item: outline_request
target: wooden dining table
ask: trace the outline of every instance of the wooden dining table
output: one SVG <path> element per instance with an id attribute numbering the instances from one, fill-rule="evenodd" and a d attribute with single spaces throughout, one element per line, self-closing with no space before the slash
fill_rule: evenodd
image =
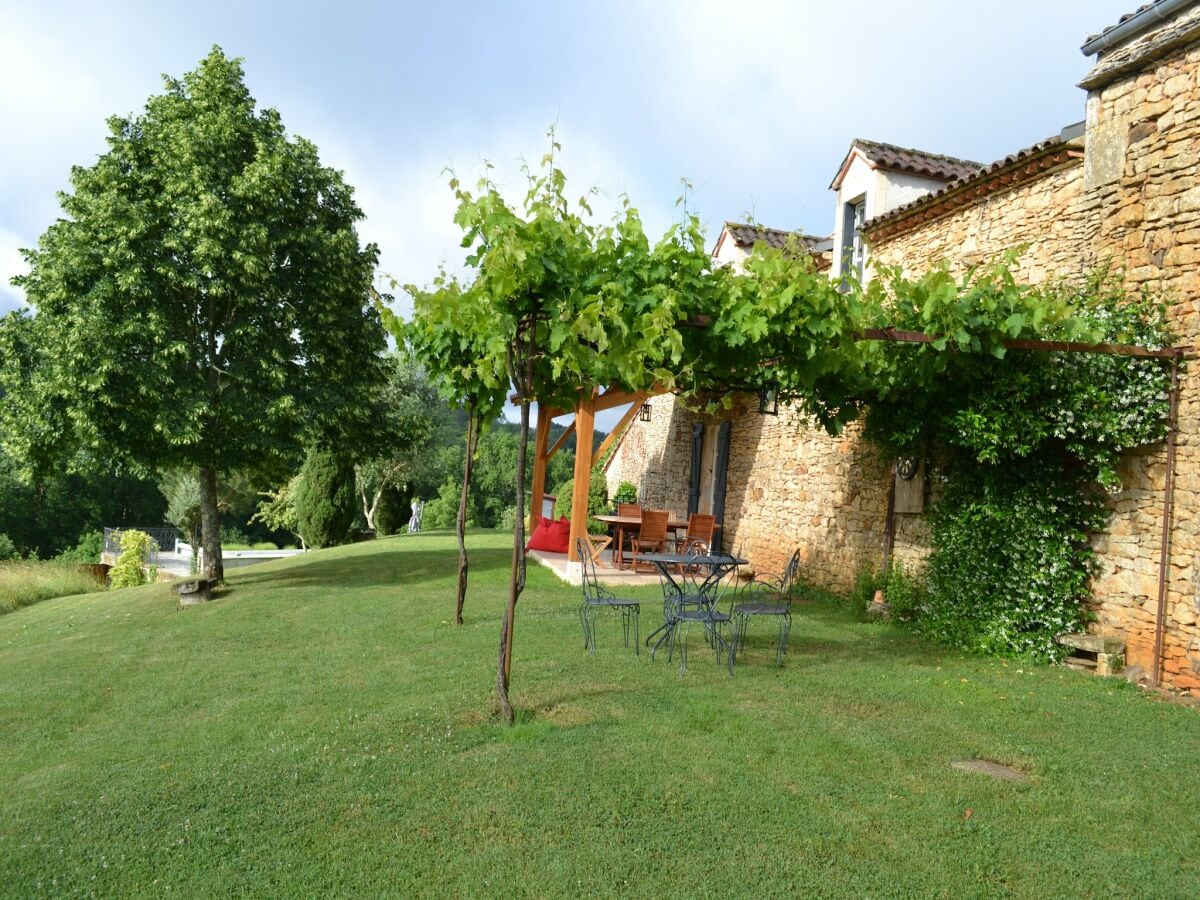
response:
<path id="1" fill-rule="evenodd" d="M 624 516 L 614 515 L 596 515 L 591 517 L 609 526 L 610 530 L 615 529 L 615 548 L 613 552 L 613 564 L 619 568 L 624 565 L 623 548 L 623 538 L 626 531 L 636 532 L 640 529 L 641 521 L 641 516 Z M 671 532 L 686 531 L 688 524 L 688 520 L 680 520 L 671 515 L 667 524 L 667 530 Z M 714 529 L 719 529 L 721 525 L 717 524 Z"/>

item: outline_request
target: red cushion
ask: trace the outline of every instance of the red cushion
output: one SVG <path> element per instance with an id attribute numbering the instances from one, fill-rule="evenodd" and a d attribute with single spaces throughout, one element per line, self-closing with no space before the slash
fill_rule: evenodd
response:
<path id="1" fill-rule="evenodd" d="M 557 524 L 552 520 L 538 515 L 534 529 L 525 547 L 526 551 L 533 549 L 548 551 L 554 551 L 553 547 L 548 545 L 552 544 L 551 535 L 551 529 Z"/>
<path id="2" fill-rule="evenodd" d="M 557 547 L 554 552 L 568 553 L 570 537 L 570 522 L 568 518 L 564 516 L 559 520 L 551 524 L 549 530 L 550 534 L 557 542 Z"/>
<path id="3" fill-rule="evenodd" d="M 569 545 L 570 529 L 570 523 L 566 516 L 557 521 L 539 517 L 538 523 L 526 546 L 526 550 L 540 550 L 545 552 L 566 553 Z"/>

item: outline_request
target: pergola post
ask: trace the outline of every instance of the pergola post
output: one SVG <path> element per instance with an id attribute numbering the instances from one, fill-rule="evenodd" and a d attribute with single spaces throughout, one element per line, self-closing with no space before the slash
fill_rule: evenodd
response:
<path id="1" fill-rule="evenodd" d="M 545 490 L 545 482 L 548 459 L 548 441 L 552 420 L 557 412 L 540 402 L 538 404 L 536 433 L 535 437 L 530 505 L 530 517 L 531 529 L 541 515 Z"/>
<path id="2" fill-rule="evenodd" d="M 596 394 L 594 390 L 581 395 L 576 409 L 575 424 L 576 450 L 574 466 L 572 504 L 568 553 L 568 561 L 575 564 L 579 561 L 576 540 L 587 536 L 588 505 L 591 471 L 596 403 Z"/>

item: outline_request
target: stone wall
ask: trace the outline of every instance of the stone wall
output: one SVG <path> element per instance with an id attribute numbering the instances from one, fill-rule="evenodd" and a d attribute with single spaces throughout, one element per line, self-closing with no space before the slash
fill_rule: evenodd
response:
<path id="1" fill-rule="evenodd" d="M 1181 20 L 1191 31 L 1190 43 L 1163 52 L 1165 39 L 1179 40 L 1181 23 L 1170 23 L 1139 41 L 1142 62 L 1125 54 L 1133 69 L 1115 80 L 1094 84 L 1088 99 L 1088 180 L 1085 198 L 1099 226 L 1094 249 L 1098 257 L 1122 260 L 1130 290 L 1145 286 L 1169 297 L 1172 320 L 1183 344 L 1194 348 L 1200 335 L 1200 182 L 1197 178 L 1197 161 L 1200 156 L 1200 51 L 1194 30 L 1200 14 L 1195 9 Z M 1129 660 L 1150 669 L 1153 659 L 1165 463 L 1160 447 L 1128 460 L 1128 490 L 1116 500 L 1116 512 L 1110 532 L 1098 541 L 1103 571 L 1095 584 L 1100 630 L 1126 635 Z M 1163 680 L 1180 688 L 1200 689 L 1200 556 L 1200 522 L 1193 514 L 1200 504 L 1200 374 L 1194 361 L 1182 380 L 1170 577 L 1164 637 Z M 1103 77 L 1104 60 L 1096 68 Z"/>
<path id="2" fill-rule="evenodd" d="M 691 463 L 691 427 L 696 418 L 680 405 L 672 394 L 650 398 L 651 416 L 649 423 L 633 419 L 611 459 L 606 474 L 608 493 L 612 497 L 623 480 L 637 485 L 639 501 L 644 508 L 669 510 L 678 516 L 685 516 L 688 508 L 688 493 Z"/>
<path id="3" fill-rule="evenodd" d="M 1037 283 L 1051 276 L 1072 276 L 1088 271 L 1096 264 L 1092 253 L 1082 250 L 1091 246 L 1098 226 L 1083 201 L 1084 167 L 1080 158 L 1026 183 L 986 196 L 980 201 L 907 232 L 871 245 L 872 261 L 876 264 L 900 265 L 909 274 L 921 273 L 939 261 L 947 260 L 957 274 L 969 266 L 986 263 L 1005 250 L 1027 247 L 1017 263 L 1020 278 Z"/>
<path id="4" fill-rule="evenodd" d="M 1169 299 L 1170 317 L 1182 344 L 1194 347 L 1200 334 L 1200 186 L 1196 166 L 1200 153 L 1200 49 L 1194 43 L 1157 55 L 1150 35 L 1147 65 L 1094 88 L 1087 103 L 1086 162 L 1066 167 L 874 246 L 874 258 L 918 272 L 945 257 L 956 271 L 1021 243 L 1029 246 L 1019 265 L 1021 276 L 1030 281 L 1091 271 L 1099 264 L 1120 268 L 1131 291 L 1145 287 Z M 1094 540 L 1099 571 L 1092 585 L 1097 631 L 1126 638 L 1128 662 L 1150 672 L 1153 667 L 1165 478 L 1165 449 L 1159 446 L 1128 454 L 1120 471 L 1125 489 L 1111 498 L 1112 517 L 1108 531 Z M 1164 635 L 1163 681 L 1179 688 L 1200 689 L 1200 524 L 1190 513 L 1200 505 L 1200 374 L 1194 370 L 1182 377 L 1170 576 Z"/>
<path id="5" fill-rule="evenodd" d="M 754 571 L 781 572 L 795 549 L 800 549 L 805 563 L 803 577 L 825 588 L 848 591 L 859 568 L 881 564 L 887 504 L 887 465 L 860 437 L 855 426 L 836 439 L 793 410 L 782 406 L 778 417 L 759 414 L 755 398 L 740 398 L 724 417 L 731 423 L 723 535 L 724 546 L 748 558 Z M 666 508 L 681 516 L 686 514 L 691 465 L 691 433 L 693 422 L 718 420 L 689 412 L 671 395 L 652 398 L 651 422 L 633 422 L 606 471 L 610 495 L 624 479 L 639 486 L 639 500 L 648 508 Z M 913 565 L 927 554 L 927 523 L 920 516 L 896 515 L 895 558 Z"/>

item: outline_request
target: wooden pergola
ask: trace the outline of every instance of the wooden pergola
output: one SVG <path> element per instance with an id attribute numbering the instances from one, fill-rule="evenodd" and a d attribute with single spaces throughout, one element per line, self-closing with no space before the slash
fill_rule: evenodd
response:
<path id="1" fill-rule="evenodd" d="M 661 391 L 631 392 L 616 388 L 601 389 L 597 387 L 582 395 L 575 407 L 574 418 L 553 446 L 548 446 L 551 421 L 569 411 L 543 406 L 539 401 L 534 449 L 530 508 L 532 517 L 540 516 L 544 497 L 547 464 L 574 433 L 576 437 L 576 452 L 574 465 L 568 561 L 578 562 L 576 539 L 587 536 L 588 498 L 592 469 L 624 431 L 649 397 Z M 596 413 L 632 404 L 618 423 L 599 446 L 594 448 L 594 426 Z"/>

